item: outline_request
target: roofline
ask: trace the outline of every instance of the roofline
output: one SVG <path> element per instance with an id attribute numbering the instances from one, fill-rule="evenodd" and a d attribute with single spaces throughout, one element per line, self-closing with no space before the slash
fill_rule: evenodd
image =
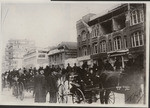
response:
<path id="1" fill-rule="evenodd" d="M 110 10 L 102 15 L 98 16 L 97 17 L 92 19 L 92 16 L 89 22 L 93 21 L 99 18 L 111 13 L 119 9 L 128 5 L 127 3 L 123 4 L 120 4 L 120 6 L 118 6 Z M 93 15 L 93 17 L 94 17 L 94 16 Z"/>

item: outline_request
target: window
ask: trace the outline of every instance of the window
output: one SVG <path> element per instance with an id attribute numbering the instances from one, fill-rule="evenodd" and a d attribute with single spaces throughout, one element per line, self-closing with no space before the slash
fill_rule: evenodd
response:
<path id="1" fill-rule="evenodd" d="M 99 33 L 98 25 L 95 29 L 95 37 L 97 37 Z"/>
<path id="2" fill-rule="evenodd" d="M 83 47 L 83 54 L 84 56 L 87 55 L 87 47 Z"/>
<path id="3" fill-rule="evenodd" d="M 132 34 L 131 39 L 132 47 L 135 47 L 144 45 L 144 43 L 143 34 L 139 31 L 140 32 L 136 32 Z"/>
<path id="4" fill-rule="evenodd" d="M 133 12 L 132 10 L 131 17 L 131 25 L 134 25 L 144 21 L 144 15 L 143 10 L 134 10 Z"/>
<path id="5" fill-rule="evenodd" d="M 94 49 L 93 53 L 96 54 L 98 53 L 98 48 L 97 44 L 95 44 L 93 45 Z"/>
<path id="6" fill-rule="evenodd" d="M 127 36 L 124 36 L 124 47 L 126 50 L 127 46 Z"/>
<path id="7" fill-rule="evenodd" d="M 109 49 L 109 51 L 112 51 L 112 43 L 110 39 L 108 43 Z"/>
<path id="8" fill-rule="evenodd" d="M 82 36 L 82 41 L 85 41 L 86 39 L 86 32 L 84 31 L 83 30 L 81 34 Z"/>
<path id="9" fill-rule="evenodd" d="M 45 54 L 39 54 L 38 57 L 41 58 L 45 58 Z"/>
<path id="10" fill-rule="evenodd" d="M 118 50 L 121 49 L 121 38 L 122 37 L 118 36 L 114 38 L 114 50 Z"/>
<path id="11" fill-rule="evenodd" d="M 99 26 L 98 25 L 94 27 L 93 28 L 92 33 L 92 37 L 97 37 L 99 34 Z"/>
<path id="12" fill-rule="evenodd" d="M 39 50 L 38 53 L 47 53 L 47 51 L 45 51 Z"/>
<path id="13" fill-rule="evenodd" d="M 106 41 L 104 40 L 105 41 L 101 41 L 100 44 L 100 52 L 106 52 Z"/>

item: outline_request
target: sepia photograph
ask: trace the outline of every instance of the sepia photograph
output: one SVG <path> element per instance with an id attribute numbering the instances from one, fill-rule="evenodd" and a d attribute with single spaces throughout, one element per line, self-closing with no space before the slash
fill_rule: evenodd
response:
<path id="1" fill-rule="evenodd" d="M 148 90 L 148 84 L 149 75 L 147 71 L 148 55 L 147 54 L 148 32 L 149 29 L 147 25 L 147 3 L 127 3 L 115 2 L 81 3 L 77 2 L 73 3 L 64 2 L 40 3 L 22 3 L 2 2 L 0 6 L 1 16 L 1 66 L 0 70 L 1 80 L 0 105 L 44 105 L 65 106 L 69 105 L 74 106 L 123 106 L 147 106 Z"/>

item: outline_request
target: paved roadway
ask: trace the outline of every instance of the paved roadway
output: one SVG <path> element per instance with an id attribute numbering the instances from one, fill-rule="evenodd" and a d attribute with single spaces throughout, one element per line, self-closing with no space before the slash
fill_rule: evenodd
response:
<path id="1" fill-rule="evenodd" d="M 1 103 L 3 104 L 7 104 L 8 106 L 8 104 L 23 105 L 31 105 L 35 104 L 34 101 L 34 99 L 32 95 L 32 91 L 31 93 L 29 92 L 25 92 L 25 97 L 23 101 L 21 101 L 21 100 L 17 98 L 12 95 L 12 90 L 10 90 L 7 88 L 5 88 L 1 93 Z M 122 94 L 115 93 L 115 104 L 124 104 L 124 95 Z M 72 104 L 70 103 L 72 103 L 72 99 L 70 95 L 68 98 L 68 103 Z M 47 95 L 46 100 L 47 100 L 46 103 L 43 103 L 44 104 L 49 104 L 48 99 L 49 101 L 49 95 Z M 92 104 L 96 104 L 100 105 L 100 102 L 99 99 L 96 103 L 92 103 Z"/>

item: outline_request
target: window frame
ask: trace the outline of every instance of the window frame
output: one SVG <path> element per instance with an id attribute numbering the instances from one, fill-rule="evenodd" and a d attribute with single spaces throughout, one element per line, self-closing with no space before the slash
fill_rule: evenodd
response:
<path id="1" fill-rule="evenodd" d="M 97 54 L 98 53 L 98 44 L 96 43 L 94 44 L 93 45 L 93 54 Z M 96 46 L 97 48 L 95 48 Z"/>
<path id="2" fill-rule="evenodd" d="M 82 41 L 86 41 L 87 35 L 86 36 L 86 31 L 84 29 L 81 34 L 82 40 Z"/>
<path id="3" fill-rule="evenodd" d="M 82 50 L 83 48 L 83 56 L 89 55 L 87 53 L 87 47 L 83 47 Z M 86 53 L 86 54 L 85 55 L 85 53 Z"/>
<path id="4" fill-rule="evenodd" d="M 144 22 L 144 13 L 143 9 L 135 9 L 137 10 L 133 10 L 131 13 L 130 24 L 131 26 L 134 25 L 138 24 L 142 22 Z"/>
<path id="5" fill-rule="evenodd" d="M 102 40 L 100 43 L 100 52 L 102 53 L 107 52 L 107 49 L 106 40 Z"/>
<path id="6" fill-rule="evenodd" d="M 131 34 L 131 46 L 133 47 L 137 47 L 145 45 L 144 44 L 144 35 L 142 31 L 137 31 Z M 141 45 L 140 41 L 141 43 L 140 36 L 142 40 L 142 44 Z M 138 45 L 135 43 L 138 42 Z"/>
<path id="7" fill-rule="evenodd" d="M 114 41 L 113 44 L 114 44 L 114 49 L 116 52 L 117 50 L 121 50 L 122 49 L 122 46 L 121 45 L 122 45 L 122 42 L 121 42 L 121 36 L 117 36 L 113 38 L 113 40 Z M 121 44 L 119 45 L 119 44 Z M 118 47 L 118 46 L 120 46 Z M 119 41 L 118 41 L 119 40 Z M 120 48 L 119 48 L 120 47 Z"/>

